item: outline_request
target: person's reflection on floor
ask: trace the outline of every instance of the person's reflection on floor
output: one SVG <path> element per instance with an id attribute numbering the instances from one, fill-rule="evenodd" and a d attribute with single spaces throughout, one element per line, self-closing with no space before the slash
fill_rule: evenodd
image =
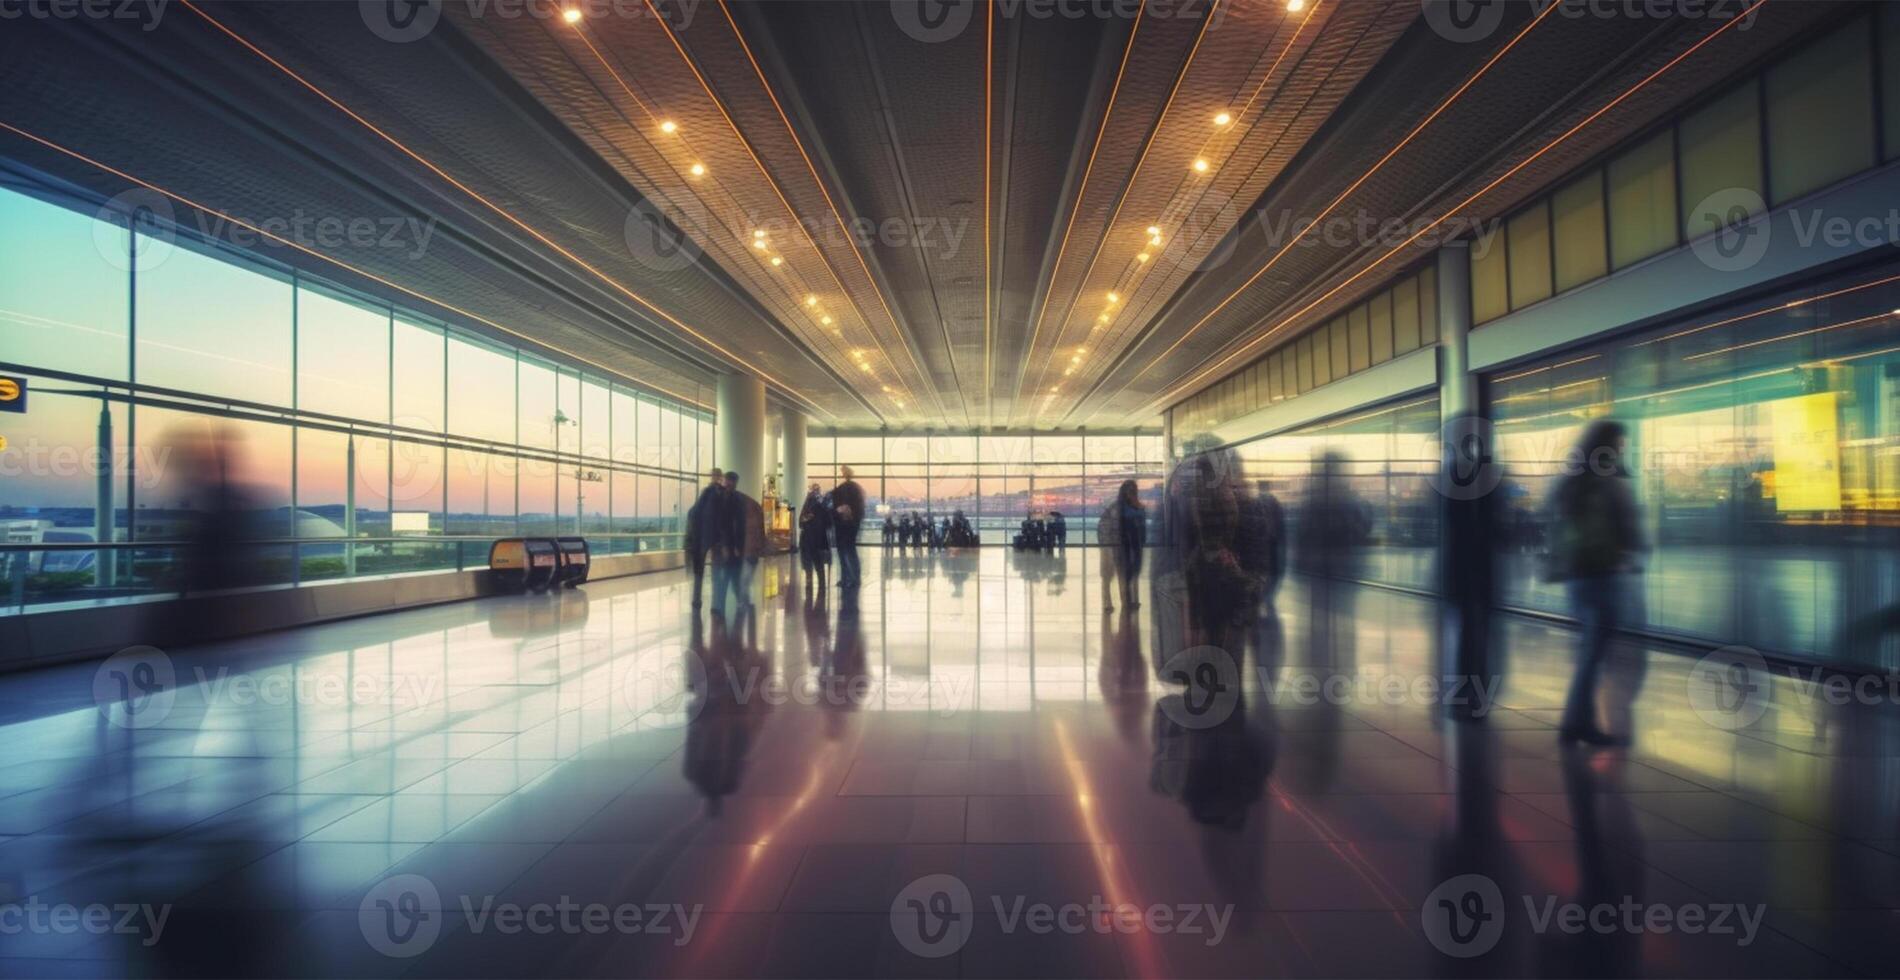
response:
<path id="1" fill-rule="evenodd" d="M 1103 612 L 1101 619 L 1101 657 L 1098 669 L 1098 681 L 1102 697 L 1115 727 L 1125 740 L 1136 743 L 1142 735 L 1141 725 L 1150 703 L 1147 664 L 1141 648 L 1141 638 L 1136 611 L 1125 608 L 1118 614 Z"/>
<path id="2" fill-rule="evenodd" d="M 1486 726 L 1447 726 L 1447 748 L 1455 763 L 1453 790 L 1445 823 L 1433 846 L 1433 882 L 1447 882 L 1469 875 L 1479 875 L 1496 885 L 1504 907 L 1492 910 L 1486 898 L 1480 912 L 1509 919 L 1521 914 L 1515 906 L 1527 890 L 1500 815 L 1497 782 L 1498 732 Z M 1476 956 L 1455 958 L 1448 955 L 1436 957 L 1434 976 L 1491 977 L 1522 975 L 1524 930 L 1506 927 L 1496 948 Z M 1453 916 L 1448 923 L 1454 931 L 1475 921 L 1461 905 L 1450 909 L 1434 909 L 1429 902 L 1420 914 Z"/>
<path id="3" fill-rule="evenodd" d="M 951 587 L 951 595 L 955 598 L 962 598 L 964 587 L 977 567 L 978 555 L 970 550 L 946 555 L 944 559 L 945 577 Z"/>
<path id="4" fill-rule="evenodd" d="M 830 636 L 828 590 L 808 591 L 804 594 L 802 622 L 808 662 L 814 668 L 821 667 L 830 655 Z"/>
<path id="5" fill-rule="evenodd" d="M 722 812 L 724 798 L 739 789 L 749 751 L 771 708 L 758 694 L 770 667 L 765 657 L 744 640 L 755 618 L 753 613 L 740 612 L 731 626 L 714 616 L 709 640 L 700 656 L 705 669 L 703 688 L 695 693 L 698 703 L 692 707 L 685 739 L 684 775 L 705 797 L 707 814 L 717 816 Z M 698 640 L 697 627 L 692 638 Z"/>
<path id="6" fill-rule="evenodd" d="M 1620 756 L 1596 755 L 1579 746 L 1564 746 L 1561 757 L 1569 821 L 1574 830 L 1577 894 L 1558 898 L 1590 909 L 1601 904 L 1646 906 L 1646 881 L 1643 836 L 1626 793 L 1601 791 L 1607 775 L 1617 773 L 1626 763 Z M 1540 976 L 1613 977 L 1632 976 L 1641 971 L 1642 939 L 1638 931 L 1628 929 L 1584 930 L 1574 936 L 1553 928 L 1540 936 L 1537 957 Z"/>
<path id="7" fill-rule="evenodd" d="M 847 592 L 840 604 L 836 632 L 819 673 L 825 719 L 824 728 L 827 739 L 840 740 L 845 733 L 849 716 L 859 711 L 868 692 L 866 669 L 867 657 L 860 608 L 853 594 Z"/>

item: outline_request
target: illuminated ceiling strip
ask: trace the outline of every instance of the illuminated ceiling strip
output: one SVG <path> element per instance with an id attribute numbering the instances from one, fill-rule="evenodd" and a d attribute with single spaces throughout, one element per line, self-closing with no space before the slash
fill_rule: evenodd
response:
<path id="1" fill-rule="evenodd" d="M 505 326 L 497 322 L 345 262 L 181 195 L 28 131 L 0 120 L 0 128 L 54 151 L 198 211 L 366 279 L 539 347 L 551 347 L 546 342 Z M 708 410 L 712 407 L 692 397 L 674 392 L 640 378 L 639 383 L 694 407 Z M 624 372 L 561 349 L 562 355 L 616 377 L 627 378 Z"/>
<path id="2" fill-rule="evenodd" d="M 1301 19 L 1289 41 L 1261 79 L 1245 104 L 1234 117 L 1234 122 L 1226 128 L 1238 133 L 1238 122 L 1250 109 L 1280 66 L 1293 50 L 1311 17 L 1318 10 L 1319 4 L 1315 3 Z M 1145 325 L 1148 321 L 1139 319 L 1129 312 L 1133 304 L 1123 307 L 1123 316 L 1116 318 L 1122 321 L 1118 326 L 1116 334 L 1113 338 L 1106 337 L 1098 346 L 1105 349 L 1113 345 L 1118 344 L 1140 325 Z M 1178 220 L 1171 217 L 1175 193 L 1183 186 L 1187 186 L 1189 182 L 1185 176 L 1177 179 L 1176 191 L 1170 194 L 1169 200 L 1163 207 L 1161 216 L 1156 223 L 1164 228 Z M 1126 286 L 1117 281 L 1117 291 L 1131 296 L 1138 287 L 1138 279 L 1131 279 Z M 1197 157 L 1205 157 L 1208 148 L 1220 134 L 1216 133 L 1204 140 L 1197 153 Z M 1275 146 L 1268 149 L 1269 154 L 1278 147 L 1278 142 L 1292 126 L 1291 119 L 1275 139 Z M 1211 187 L 1211 181 L 1201 181 L 1200 186 L 1200 195 L 1196 200 L 1204 199 L 1206 194 Z M 1142 277 L 1144 269 L 1153 269 L 1154 263 L 1144 266 L 1138 266 L 1135 271 L 1137 277 Z M 1109 362 L 1105 359 L 1097 362 L 1098 370 L 1107 368 Z M 1234 150 L 1238 148 L 1244 137 L 1236 136 Z M 1118 219 L 1122 202 L 1118 202 L 1115 217 L 1111 222 Z M 1196 240 L 1197 243 L 1206 236 L 1205 228 Z M 1254 124 L 1250 122 L 1247 127 L 1249 136 Z M 1147 300 L 1143 304 L 1145 308 L 1152 300 Z M 1192 214 L 1191 206 L 1186 213 Z M 1234 151 L 1229 150 L 1229 159 Z M 1283 86 L 1287 79 L 1282 79 Z"/>
<path id="3" fill-rule="evenodd" d="M 1076 306 L 1082 297 L 1108 243 L 1108 236 L 1112 232 L 1126 202 L 1126 191 L 1139 175 L 1154 144 L 1154 136 L 1159 134 L 1194 62 L 1208 30 L 1214 22 L 1219 0 L 1213 0 L 1196 36 L 1195 41 L 1175 78 L 1150 138 L 1145 141 L 1136 161 L 1129 181 L 1125 184 L 1088 264 L 1071 298 L 1058 330 L 1058 337 L 1074 317 Z M 1044 362 L 1037 384 L 1038 390 L 1047 378 L 1047 366 L 1057 358 L 1053 356 Z M 1098 363 L 1106 363 L 1106 358 L 1098 358 Z"/>
<path id="4" fill-rule="evenodd" d="M 1098 129 L 1086 162 L 1082 180 L 1063 232 L 1050 276 L 1052 287 L 1061 270 L 1067 247 L 1088 188 L 1093 169 L 1104 139 L 1139 31 L 1146 0 L 1142 0 L 1116 73 Z M 1031 341 L 1026 349 L 1033 358 L 1042 327 L 1047 318 L 1050 301 L 1046 294 L 1033 328 Z M 1086 271 L 1068 305 L 1072 316 L 1076 299 L 1086 287 Z M 1032 392 L 1039 391 L 1048 374 L 1046 363 Z M 1015 398 L 1021 399 L 1022 375 L 1018 375 Z M 1104 228 L 1104 238 L 1112 227 L 1112 222 Z"/>
<path id="5" fill-rule="evenodd" d="M 1884 312 L 1824 326 L 1794 332 L 1770 338 L 1766 338 L 1690 355 L 1683 358 L 1685 363 L 1719 355 L 1799 338 L 1859 325 L 1899 315 L 1900 311 L 1896 312 Z"/>
<path id="6" fill-rule="evenodd" d="M 872 340 L 886 360 L 895 367 L 895 362 L 879 340 L 875 331 L 869 329 L 869 321 L 849 291 L 845 287 L 824 251 L 811 236 L 799 218 L 798 212 L 792 206 L 763 162 L 744 135 L 708 82 L 682 44 L 671 26 L 664 17 L 660 16 L 652 0 L 644 0 L 648 9 L 653 15 L 653 19 L 660 27 L 703 90 L 726 122 L 736 138 L 765 179 L 767 184 L 792 217 L 793 221 L 824 265 L 838 287 L 841 294 L 845 296 L 871 335 Z M 846 231 L 846 241 L 851 242 L 849 231 L 828 194 L 823 187 L 822 181 L 818 181 L 821 192 L 825 198 L 841 228 Z M 906 341 L 902 346 L 922 381 L 928 383 L 930 379 L 910 349 L 909 345 Z M 889 307 L 884 305 L 885 313 L 891 320 L 894 329 L 898 332 L 900 341 L 904 341 L 904 335 Z M 909 401 L 915 402 L 915 394 L 899 374 L 897 380 L 904 388 Z M 875 279 L 871 278 L 869 283 L 883 305 L 883 298 Z M 940 414 L 944 410 L 940 398 L 932 385 L 932 397 L 937 403 Z M 790 124 L 781 107 L 779 113 L 790 131 Z M 779 103 L 767 85 L 768 94 L 776 107 Z M 854 241 L 851 245 L 851 251 L 854 256 L 858 255 Z M 800 153 L 804 155 L 802 144 L 798 144 Z M 751 58 L 751 51 L 746 47 L 747 57 Z M 813 178 L 817 180 L 815 167 L 812 171 Z M 754 60 L 753 65 L 756 72 L 759 68 Z M 737 37 L 736 22 L 732 27 Z M 807 166 L 811 166 L 810 159 L 806 157 Z M 744 41 L 740 37 L 740 45 L 744 48 Z M 797 136 L 793 133 L 793 141 L 797 143 Z M 761 71 L 759 75 L 763 83 L 764 77 Z M 868 266 L 864 271 L 869 278 Z M 732 16 L 727 12 L 729 23 Z M 725 9 L 722 1 L 722 11 Z"/>
<path id="7" fill-rule="evenodd" d="M 1867 289 L 1900 281 L 1900 275 L 1893 275 L 1856 285 L 1822 293 L 1744 314 L 1734 316 L 1711 323 L 1631 345 L 1634 348 L 1672 340 L 1773 313 L 1798 308 L 1821 300 L 1833 298 Z"/>
<path id="8" fill-rule="evenodd" d="M 642 113 L 646 114 L 650 122 L 657 125 L 662 122 L 662 115 L 655 112 L 633 89 L 624 77 L 604 56 L 583 31 L 577 29 L 572 32 L 586 47 L 600 65 L 620 88 Z M 745 208 L 717 176 L 713 176 L 711 180 L 714 185 L 719 187 L 735 208 L 739 210 L 743 219 Z M 886 362 L 891 363 L 894 368 L 894 363 L 877 339 L 875 332 L 870 330 L 868 322 L 865 326 L 866 332 L 871 334 L 872 344 L 876 346 Z M 827 338 L 826 342 L 840 354 L 845 356 L 849 361 L 849 345 L 842 343 L 841 339 L 837 340 Z M 798 221 L 798 215 L 785 200 L 783 195 L 778 195 L 781 202 L 786 208 L 788 213 L 792 216 L 792 224 L 798 226 L 802 229 L 802 223 Z M 782 295 L 797 308 L 797 294 L 809 292 L 803 288 L 787 291 Z M 702 204 L 706 204 L 705 197 L 687 187 L 686 192 L 699 199 Z M 813 329 L 823 336 L 824 323 L 820 321 Z M 727 229 L 727 233 L 738 234 L 738 225 Z M 709 234 L 715 233 L 717 229 L 701 229 L 702 233 Z M 655 150 L 664 159 L 666 154 L 656 146 Z M 905 389 L 906 397 L 911 396 L 911 392 L 906 384 Z M 805 314 L 808 323 L 813 318 L 811 314 Z M 769 275 L 769 271 L 761 269 L 761 275 Z M 842 283 L 838 283 L 840 293 L 844 292 Z M 860 309 L 858 315 L 860 320 L 864 319 Z M 899 384 L 903 384 L 902 378 L 898 378 Z M 767 183 L 772 184 L 768 174 Z M 752 250 L 747 250 L 749 258 Z M 833 272 L 834 283 L 837 277 Z M 693 154 L 693 158 L 697 159 L 697 154 Z M 814 311 L 821 315 L 823 311 Z M 721 249 L 725 247 L 722 240 Z M 679 176 L 675 169 L 675 177 Z M 777 189 L 774 185 L 773 189 L 776 193 Z M 629 161 L 630 165 L 638 166 Z M 823 257 L 821 252 L 820 257 L 822 262 Z M 743 145 L 743 136 L 740 141 Z M 754 157 L 755 164 L 758 158 Z M 668 161 L 669 167 L 672 161 Z M 740 225 L 746 224 L 742 221 Z M 852 304 L 855 310 L 855 303 Z M 806 241 L 810 241 L 809 236 Z"/>
<path id="9" fill-rule="evenodd" d="M 689 326 L 552 240 L 457 179 L 279 61 L 199 8 L 193 0 L 179 0 L 183 5 L 209 24 L 425 168 L 640 306 L 769 382 L 786 395 L 807 405 L 828 416 L 836 417 L 782 381 Z"/>
<path id="10" fill-rule="evenodd" d="M 1799 367 L 1808 368 L 1815 368 L 1828 367 L 1862 359 L 1896 353 L 1900 353 L 1900 347 L 1891 347 L 1862 353 L 1828 358 L 1819 361 L 1802 363 Z"/>
<path id="11" fill-rule="evenodd" d="M 1322 209 L 1307 228 L 1316 228 L 1351 195 L 1455 103 L 1560 5 L 1552 4 L 1547 6 L 1411 130 L 1366 171 Z M 1241 285 L 1189 328 L 1110 396 L 1102 400 L 1103 405 L 1111 401 L 1203 327 L 1237 298 L 1249 289 L 1304 238 L 1304 234 L 1295 236 L 1270 257 L 1267 262 Z"/>
<path id="12" fill-rule="evenodd" d="M 1150 401 L 1149 405 L 1164 405 L 1211 374 L 1222 370 L 1236 358 L 1243 356 L 1359 280 L 1375 271 L 1389 259 L 1406 251 L 1419 239 L 1433 232 L 1450 217 L 1465 209 L 1659 78 L 1765 5 L 1769 0 L 1756 0 L 1740 17 L 1729 20 L 1638 82 L 1457 204 L 1447 209 L 1442 216 L 1415 232 L 1403 242 L 1375 259 L 1364 268 L 1281 321 L 1275 326 L 1198 373 L 1184 384 L 1169 384 L 1170 393 Z M 1554 4 L 1545 9 L 1533 26 L 1558 7 Z M 1513 42 L 1525 36 L 1521 32 Z"/>
<path id="13" fill-rule="evenodd" d="M 1592 354 L 1555 364 L 1540 367 L 1514 374 L 1499 377 L 1494 380 L 1495 384 L 1512 381 L 1549 371 L 1557 370 L 1594 359 L 1602 355 Z"/>
<path id="14" fill-rule="evenodd" d="M 841 231 L 846 232 L 845 238 L 851 254 L 855 258 L 892 326 L 899 332 L 900 337 L 904 336 L 904 331 L 876 279 L 871 273 L 857 246 L 856 239 L 852 237 L 839 209 L 792 124 L 787 114 L 732 15 L 726 0 L 719 0 L 721 10 L 725 15 L 734 35 L 778 114 L 828 207 L 831 211 Z M 932 397 L 937 404 L 940 413 L 944 412 L 944 404 L 931 376 L 925 372 L 907 341 L 904 346 L 907 354 L 923 381 L 930 385 Z M 708 88 L 708 95 L 719 101 Z M 839 280 L 834 269 L 833 274 L 834 281 Z M 843 283 L 839 281 L 840 290 L 844 291 Z M 858 315 L 863 318 L 862 310 Z M 852 300 L 855 309 L 857 303 Z M 810 241 L 809 232 L 806 236 Z"/>

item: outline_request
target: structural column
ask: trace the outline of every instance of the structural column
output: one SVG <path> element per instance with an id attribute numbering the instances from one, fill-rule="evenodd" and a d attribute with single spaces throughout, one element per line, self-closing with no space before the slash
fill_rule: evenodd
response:
<path id="1" fill-rule="evenodd" d="M 1438 249 L 1436 260 L 1437 315 L 1439 327 L 1441 419 L 1446 421 L 1476 411 L 1476 387 L 1470 371 L 1467 340 L 1471 324 L 1470 282 L 1471 260 L 1468 243 L 1461 242 Z"/>
<path id="2" fill-rule="evenodd" d="M 740 473 L 739 489 L 756 500 L 761 497 L 765 479 L 765 392 L 762 380 L 744 375 L 729 374 L 718 376 L 716 401 L 717 415 L 716 466 Z"/>
<path id="3" fill-rule="evenodd" d="M 784 478 L 783 494 L 786 501 L 796 510 L 804 499 L 807 482 L 806 466 L 807 456 L 807 420 L 804 414 L 788 408 L 782 412 L 782 466 Z"/>

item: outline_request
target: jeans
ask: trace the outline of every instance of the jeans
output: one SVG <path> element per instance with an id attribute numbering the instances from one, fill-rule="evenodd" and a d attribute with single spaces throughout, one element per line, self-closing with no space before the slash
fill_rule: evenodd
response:
<path id="1" fill-rule="evenodd" d="M 1619 624 L 1622 599 L 1622 582 L 1614 575 L 1579 577 L 1569 583 L 1572 607 L 1580 629 L 1580 643 L 1576 667 L 1566 700 L 1560 726 L 1563 731 L 1585 732 L 1597 730 L 1596 691 L 1602 663 L 1610 648 L 1613 635 Z"/>
<path id="2" fill-rule="evenodd" d="M 713 598 L 712 605 L 714 612 L 723 616 L 727 611 L 727 597 L 728 591 L 735 597 L 738 610 L 743 611 L 748 603 L 748 594 L 745 590 L 745 572 L 746 560 L 741 558 L 723 559 L 715 563 L 713 574 Z"/>
<path id="3" fill-rule="evenodd" d="M 845 587 L 855 587 L 860 584 L 861 564 L 857 549 L 857 532 L 855 528 L 849 530 L 839 529 L 836 533 L 836 540 L 840 570 L 840 586 Z"/>

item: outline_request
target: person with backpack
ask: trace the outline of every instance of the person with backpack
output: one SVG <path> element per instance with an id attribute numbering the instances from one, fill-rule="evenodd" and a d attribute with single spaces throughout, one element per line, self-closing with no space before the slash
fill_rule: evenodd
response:
<path id="1" fill-rule="evenodd" d="M 1578 658 L 1559 728 L 1559 740 L 1598 746 L 1627 745 L 1627 735 L 1606 733 L 1597 722 L 1596 683 L 1620 620 L 1628 576 L 1640 570 L 1639 557 L 1646 547 L 1640 528 L 1640 511 L 1624 461 L 1628 429 L 1620 422 L 1601 418 L 1589 425 L 1567 459 L 1566 474 L 1553 493 L 1553 544 L 1546 577 L 1567 583 L 1580 634 Z"/>

